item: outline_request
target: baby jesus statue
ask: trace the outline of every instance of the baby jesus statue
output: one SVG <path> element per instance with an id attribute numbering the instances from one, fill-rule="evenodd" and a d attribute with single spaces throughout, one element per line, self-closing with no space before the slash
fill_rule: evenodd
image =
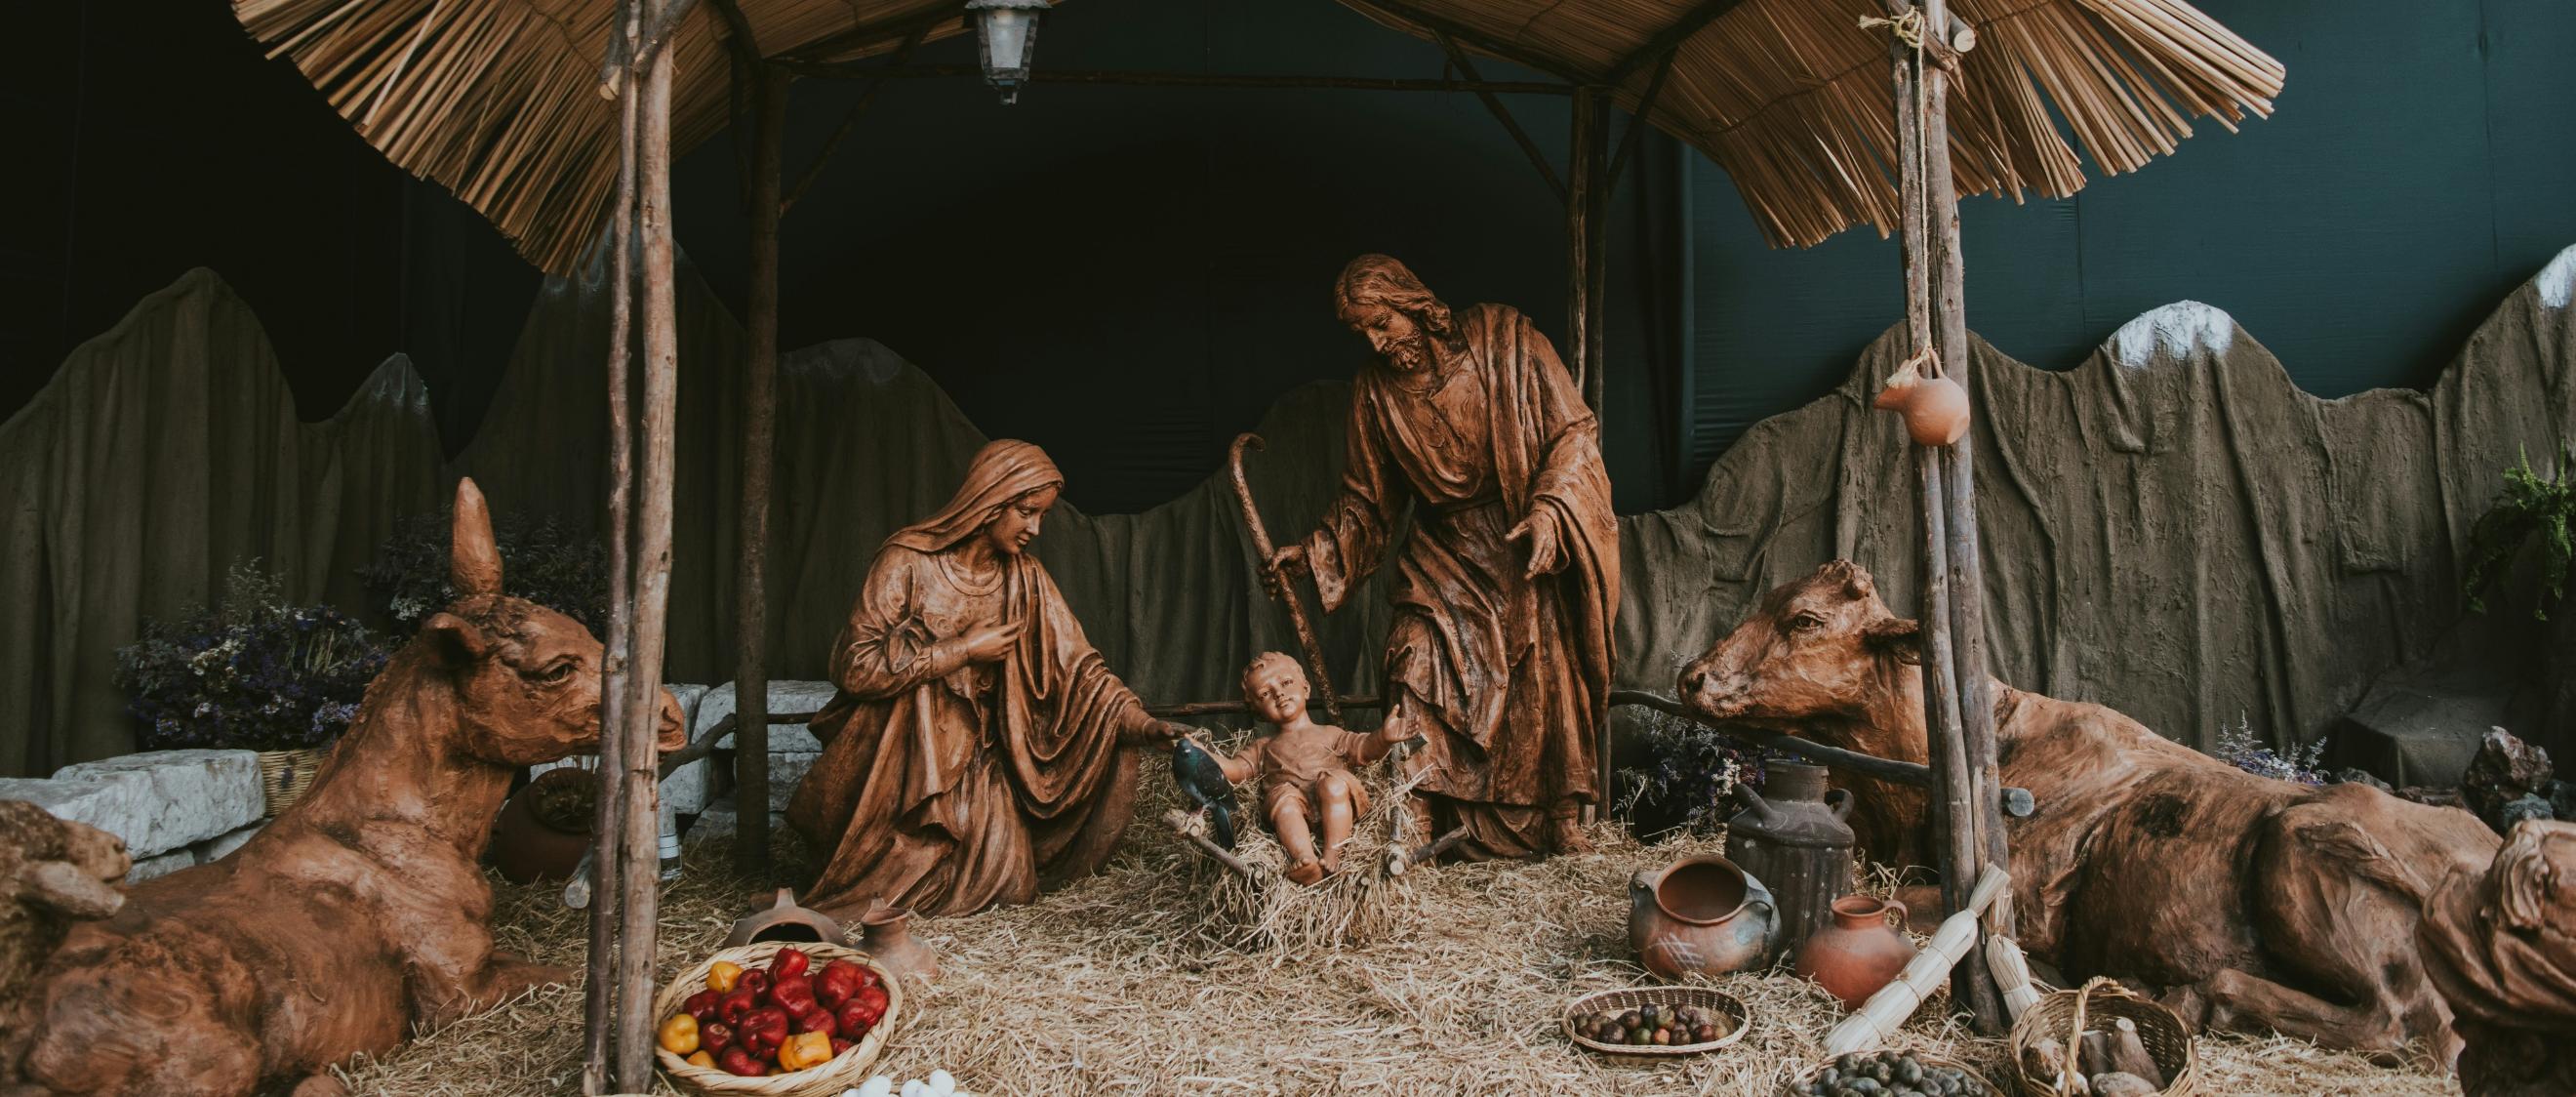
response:
<path id="1" fill-rule="evenodd" d="M 1353 769 L 1377 761 L 1410 736 L 1394 718 L 1371 735 L 1315 723 L 1306 712 L 1311 689 L 1301 664 L 1281 652 L 1266 652 L 1254 659 L 1243 673 L 1244 695 L 1253 713 L 1278 729 L 1230 757 L 1215 756 L 1227 780 L 1240 782 L 1259 775 L 1262 810 L 1288 857 L 1287 879 L 1312 885 L 1340 868 L 1340 846 L 1351 837 L 1355 819 L 1369 808 L 1368 796 Z M 1320 851 L 1315 831 L 1321 826 Z"/>

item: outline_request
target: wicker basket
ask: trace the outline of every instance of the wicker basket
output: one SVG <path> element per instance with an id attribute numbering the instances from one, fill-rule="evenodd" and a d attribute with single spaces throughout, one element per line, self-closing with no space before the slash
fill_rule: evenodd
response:
<path id="1" fill-rule="evenodd" d="M 1738 999 L 1714 989 L 1688 986 L 1657 986 L 1604 991 L 1586 995 L 1569 1004 L 1561 1015 L 1561 1025 L 1570 1042 L 1598 1053 L 1625 1055 L 1668 1056 L 1699 1054 L 1720 1049 L 1739 1041 L 1749 1029 L 1751 1020 L 1748 1007 Z M 1578 1034 L 1575 1027 L 1575 1018 L 1586 1013 L 1638 1009 L 1651 1004 L 1670 1007 L 1693 1006 L 1721 1013 L 1735 1019 L 1734 1028 L 1714 1041 L 1682 1045 L 1628 1045 L 1603 1043 Z"/>
<path id="2" fill-rule="evenodd" d="M 2002 1097 L 2002 1091 L 1977 1070 L 1961 1061 L 1944 1056 L 1918 1051 L 1908 1051 L 1917 1061 L 1926 1065 L 1960 1072 L 1977 1088 L 1975 1092 L 1981 1097 Z M 1794 1075 L 1780 1090 L 1782 1097 L 1808 1097 L 1808 1088 L 1834 1061 L 1827 1060 L 1813 1064 Z"/>
<path id="3" fill-rule="evenodd" d="M 308 791 L 329 753 L 328 749 L 298 749 L 279 751 L 260 751 L 255 754 L 259 766 L 265 799 L 264 815 L 273 818 L 295 803 Z"/>
<path id="4" fill-rule="evenodd" d="M 901 1020 L 904 996 L 901 978 L 864 952 L 827 943 L 765 941 L 722 949 L 672 979 L 655 997 L 653 1016 L 655 1023 L 681 1012 L 687 997 L 707 988 L 706 979 L 715 961 L 728 961 L 746 970 L 765 966 L 773 954 L 791 945 L 809 954 L 816 970 L 836 959 L 850 959 L 875 971 L 882 979 L 889 999 L 885 1014 L 857 1044 L 825 1064 L 790 1073 L 753 1077 L 737 1076 L 723 1070 L 698 1067 L 657 1046 L 656 1054 L 662 1070 L 678 1088 L 701 1094 L 749 1095 L 753 1097 L 831 1097 L 860 1084 Z"/>
<path id="5" fill-rule="evenodd" d="M 2108 1030 L 2111 1019 L 2124 1018 L 2132 1021 L 2146 1050 L 2166 1077 L 2162 1097 L 2194 1097 L 2200 1092 L 2196 1075 L 2196 1053 L 2188 1030 L 2174 1011 L 2137 995 L 2107 978 L 2095 977 L 2078 990 L 2057 990 L 2028 1009 L 2016 1022 L 2008 1038 L 2013 1070 L 2021 1097 L 2061 1097 L 2059 1079 L 2041 1077 L 2024 1066 L 2028 1045 L 2044 1038 L 2061 1040 L 2070 1059 L 2077 1055 L 2081 1036 L 2088 1029 Z"/>

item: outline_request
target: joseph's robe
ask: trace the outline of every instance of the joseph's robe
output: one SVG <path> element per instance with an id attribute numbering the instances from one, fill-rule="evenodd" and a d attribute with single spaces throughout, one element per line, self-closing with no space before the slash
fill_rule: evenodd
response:
<path id="1" fill-rule="evenodd" d="M 1553 848 L 1550 817 L 1599 800 L 1597 734 L 1606 718 L 1619 573 L 1616 523 L 1594 418 L 1549 343 L 1524 316 L 1507 307 L 1482 303 L 1455 313 L 1462 353 L 1410 375 L 1374 361 L 1355 380 L 1345 469 L 1338 496 L 1304 549 L 1326 609 L 1337 608 L 1385 557 L 1389 530 L 1410 500 L 1415 520 L 1392 582 L 1393 619 L 1383 662 L 1389 712 L 1425 734 L 1427 745 L 1406 762 L 1440 827 L 1467 825 L 1469 856 L 1520 856 Z M 1514 525 L 1540 511 L 1554 516 L 1563 568 L 1529 579 L 1526 543 L 1504 540 Z"/>

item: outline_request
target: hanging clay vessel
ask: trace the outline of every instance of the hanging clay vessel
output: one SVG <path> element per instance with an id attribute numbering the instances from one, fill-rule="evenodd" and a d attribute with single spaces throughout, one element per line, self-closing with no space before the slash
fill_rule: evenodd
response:
<path id="1" fill-rule="evenodd" d="M 1922 378 L 1910 360 L 1893 376 L 1872 402 L 1876 408 L 1898 411 L 1912 440 L 1924 446 L 1943 446 L 1955 444 L 1966 435 L 1971 418 L 1968 395 L 1959 383 L 1946 377 Z"/>
<path id="2" fill-rule="evenodd" d="M 725 942 L 726 948 L 762 941 L 820 942 L 848 947 L 849 941 L 841 926 L 833 919 L 819 912 L 796 905 L 791 889 L 779 888 L 774 905 L 738 920 Z"/>
<path id="3" fill-rule="evenodd" d="M 1708 855 L 1684 859 L 1659 870 L 1637 873 L 1631 880 L 1630 942 L 1649 971 L 1670 980 L 1691 973 L 1718 975 L 1754 967 L 1770 954 L 1778 922 L 1771 895 L 1761 882 L 1724 857 Z"/>
<path id="4" fill-rule="evenodd" d="M 564 767 L 547 771 L 512 795 L 496 818 L 486 858 L 509 882 L 524 885 L 541 881 L 569 879 L 592 844 L 591 824 L 595 811 L 596 774 L 578 767 Z"/>
<path id="5" fill-rule="evenodd" d="M 1766 764 L 1766 780 L 1760 791 L 1740 785 L 1735 791 L 1747 806 L 1728 823 L 1725 856 L 1769 887 L 1778 906 L 1779 929 L 1773 946 L 1785 952 L 1831 922 L 1831 904 L 1850 890 L 1855 836 L 1845 820 L 1854 802 L 1848 790 L 1828 790 L 1825 767 L 1777 760 Z"/>
<path id="6" fill-rule="evenodd" d="M 1793 967 L 1795 974 L 1815 980 L 1850 1009 L 1858 1009 L 1869 997 L 1894 979 L 1917 956 L 1917 950 L 1904 935 L 1890 925 L 1887 915 L 1893 911 L 1901 922 L 1908 911 L 1903 903 L 1864 895 L 1848 895 L 1832 903 L 1833 924 L 1811 935 L 1797 951 Z"/>
<path id="7" fill-rule="evenodd" d="M 861 916 L 862 937 L 858 947 L 899 975 L 909 975 L 926 984 L 937 977 L 938 967 L 934 953 L 910 933 L 908 923 L 911 911 L 888 904 L 881 898 L 876 898 Z"/>

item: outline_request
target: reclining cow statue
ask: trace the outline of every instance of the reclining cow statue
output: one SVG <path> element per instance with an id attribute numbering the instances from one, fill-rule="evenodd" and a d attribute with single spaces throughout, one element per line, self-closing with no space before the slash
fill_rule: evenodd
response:
<path id="1" fill-rule="evenodd" d="M 501 593 L 501 566 L 484 500 L 469 479 L 457 487 L 450 578 L 459 600 L 427 620 L 366 691 L 361 711 L 305 796 L 227 858 L 134 885 L 111 917 L 75 924 L 19 1002 L 1 1004 L 0 1094 L 92 1094 L 113 1097 L 245 1097 L 264 1083 L 294 1083 L 301 1094 L 336 1090 L 325 1069 L 359 1054 L 389 1051 L 415 1026 L 433 1027 L 569 973 L 497 952 L 488 926 L 494 893 L 478 863 L 515 771 L 595 747 L 599 737 L 602 645 L 571 617 Z M 662 750 L 683 745 L 678 706 L 665 691 L 659 707 Z"/>
<path id="2" fill-rule="evenodd" d="M 2007 826 L 2020 943 L 2074 980 L 2104 974 L 2147 984 L 2190 1023 L 2274 1031 L 2339 1048 L 2395 1054 L 2414 1043 L 2448 1063 L 2459 1049 L 2446 1004 L 2427 979 L 2415 939 L 2428 894 L 2452 871 L 2484 872 L 2500 841 L 2468 811 L 2408 803 L 2361 784 L 2314 787 L 2252 775 L 2159 736 L 2113 709 L 2026 693 L 1995 682 L 1991 688 L 2002 782 L 2032 791 L 2038 811 Z M 1929 761 L 1915 623 L 1891 614 L 1863 568 L 1839 560 L 1768 594 L 1755 613 L 1680 675 L 1681 700 L 1706 719 L 1801 733 L 1822 743 L 1918 763 Z M 1840 772 L 1859 803 L 1851 818 L 1858 839 L 1878 861 L 1921 865 L 1929 815 L 1923 792 Z"/>

